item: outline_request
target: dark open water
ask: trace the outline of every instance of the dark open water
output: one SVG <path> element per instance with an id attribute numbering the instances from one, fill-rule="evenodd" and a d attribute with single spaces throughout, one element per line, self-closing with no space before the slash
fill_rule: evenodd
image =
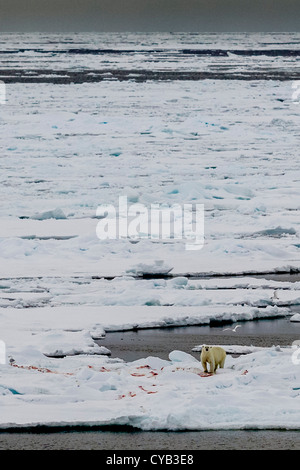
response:
<path id="1" fill-rule="evenodd" d="M 290 346 L 294 340 L 300 339 L 300 323 L 290 322 L 288 317 L 279 319 L 269 319 L 253 321 L 239 322 L 237 323 L 242 326 L 234 333 L 230 331 L 222 331 L 226 328 L 231 328 L 236 325 L 202 326 L 178 327 L 174 328 L 154 329 L 109 333 L 106 335 L 105 339 L 97 341 L 99 345 L 103 345 L 110 349 L 113 357 L 119 357 L 128 362 L 149 356 L 157 356 L 163 359 L 168 359 L 169 353 L 174 350 L 179 350 L 184 351 L 193 355 L 199 360 L 199 353 L 191 350 L 196 346 L 207 343 L 211 344 L 257 346 L 264 347 L 279 346 Z"/>
<path id="2" fill-rule="evenodd" d="M 258 450 L 300 450 L 300 431 L 211 431 L 189 432 L 141 432 L 89 431 L 84 432 L 65 432 L 38 434 L 6 434 L 0 434 L 0 450 L 108 450 L 183 450 Z"/>

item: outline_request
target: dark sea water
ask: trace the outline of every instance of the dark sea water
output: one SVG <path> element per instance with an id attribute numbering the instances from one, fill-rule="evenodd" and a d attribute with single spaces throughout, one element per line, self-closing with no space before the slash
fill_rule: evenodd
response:
<path id="1" fill-rule="evenodd" d="M 103 340 L 98 341 L 98 345 L 103 345 L 112 351 L 112 357 L 119 357 L 127 361 L 133 361 L 150 355 L 159 357 L 167 360 L 170 352 L 174 350 L 184 351 L 193 355 L 199 360 L 199 353 L 191 350 L 196 346 L 202 344 L 211 344 L 255 346 L 263 347 L 282 346 L 290 346 L 294 340 L 300 339 L 300 323 L 295 322 L 290 322 L 289 318 L 282 318 L 278 319 L 269 319 L 253 321 L 240 322 L 241 327 L 235 332 L 223 331 L 224 328 L 231 325 L 213 326 L 197 326 L 155 329 L 108 333 Z"/>
<path id="2" fill-rule="evenodd" d="M 120 450 L 130 450 L 134 451 L 145 450 L 171 450 L 176 451 L 209 450 L 300 450 L 300 431 L 213 431 L 191 432 L 151 432 L 95 431 L 46 433 L 40 434 L 30 433 L 0 434 L 0 450 Z"/>

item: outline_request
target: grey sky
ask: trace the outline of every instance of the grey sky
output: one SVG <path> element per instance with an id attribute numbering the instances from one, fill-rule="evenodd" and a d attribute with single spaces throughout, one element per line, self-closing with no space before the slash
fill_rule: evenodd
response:
<path id="1" fill-rule="evenodd" d="M 300 7 L 300 0 L 0 0 L 0 31 L 43 31 L 47 32 L 74 31 L 172 31 L 206 31 L 210 32 L 219 31 L 233 32 L 238 31 L 299 31 Z"/>

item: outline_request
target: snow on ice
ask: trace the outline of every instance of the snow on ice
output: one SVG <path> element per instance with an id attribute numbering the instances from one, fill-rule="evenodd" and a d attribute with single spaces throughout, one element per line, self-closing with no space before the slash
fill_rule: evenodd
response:
<path id="1" fill-rule="evenodd" d="M 81 424 L 91 425 L 125 424 L 144 430 L 263 429 L 298 429 L 300 416 L 299 396 L 300 370 L 291 360 L 291 348 L 267 348 L 234 359 L 228 354 L 224 369 L 219 369 L 215 375 L 201 378 L 202 364 L 185 352 L 176 351 L 170 352 L 170 360 L 151 357 L 128 363 L 117 361 L 111 362 L 107 357 L 82 356 L 60 359 L 50 359 L 34 351 L 28 351 L 30 366 L 19 366 L 17 360 L 11 365 L 1 365 L 0 401 L 1 405 L 1 428 L 11 427 L 34 426 L 41 424 L 60 426 Z"/>
<path id="2" fill-rule="evenodd" d="M 1 115 L 0 256 L 0 339 L 1 343 L 0 384 L 1 428 L 46 424 L 50 426 L 127 424 L 143 430 L 170 429 L 300 429 L 300 365 L 291 359 L 295 349 L 275 344 L 271 349 L 226 344 L 227 357 L 224 368 L 211 377 L 201 377 L 201 363 L 187 351 L 170 351 L 169 360 L 151 356 L 132 362 L 111 358 L 109 350 L 94 341 L 114 331 L 256 320 L 262 318 L 288 317 L 296 326 L 300 316 L 293 309 L 300 306 L 299 280 L 266 279 L 267 274 L 299 273 L 299 115 L 292 97 L 291 82 L 267 80 L 134 81 L 111 80 L 109 69 L 156 68 L 205 71 L 216 68 L 219 59 L 206 55 L 201 61 L 177 51 L 191 46 L 194 39 L 184 35 L 143 36 L 140 58 L 112 55 L 107 63 L 95 55 L 82 58 L 70 53 L 64 67 L 71 70 L 94 69 L 100 60 L 107 78 L 100 83 L 58 85 L 53 83 L 11 83 L 7 85 L 5 109 Z M 148 238 L 101 240 L 97 237 L 97 206 L 107 204 L 117 207 L 120 196 L 127 196 L 129 203 L 176 205 L 204 203 L 205 244 L 201 250 L 191 252 L 185 249 L 185 239 L 153 240 Z M 28 50 L 17 56 L 16 69 L 42 69 L 45 55 Z M 242 36 L 238 40 L 239 47 L 269 47 L 279 37 Z M 93 48 L 112 46 L 109 34 L 97 38 L 79 34 L 78 41 Z M 29 34 L 22 38 L 29 45 L 41 41 L 41 49 L 60 48 L 58 43 Z M 226 55 L 226 59 L 241 73 L 247 69 L 249 58 Z M 251 58 L 253 68 L 274 67 L 273 58 L 260 56 Z M 158 42 L 166 53 L 159 53 L 160 61 L 148 61 L 147 50 L 153 48 L 152 40 Z M 226 48 L 229 38 L 221 39 L 204 36 L 206 47 Z M 131 34 L 113 37 L 114 47 L 125 48 L 135 39 Z M 20 47 L 20 40 L 9 34 L 2 46 L 14 51 Z M 295 58 L 279 58 L 276 67 L 295 69 Z M 56 72 L 60 65 L 55 54 L 47 54 L 48 63 Z"/>

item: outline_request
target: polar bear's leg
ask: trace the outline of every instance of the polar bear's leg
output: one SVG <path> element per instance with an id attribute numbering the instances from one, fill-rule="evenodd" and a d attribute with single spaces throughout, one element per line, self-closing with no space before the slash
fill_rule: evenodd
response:
<path id="1" fill-rule="evenodd" d="M 224 357 L 220 363 L 220 368 L 224 368 L 225 358 L 226 358 L 224 355 Z"/>
<path id="2" fill-rule="evenodd" d="M 210 373 L 214 373 L 215 371 L 215 362 L 213 358 L 211 358 L 210 365 Z"/>
<path id="3" fill-rule="evenodd" d="M 207 364 L 205 360 L 205 363 L 202 359 L 201 364 L 202 362 L 202 366 L 204 370 L 204 372 L 207 372 Z"/>

